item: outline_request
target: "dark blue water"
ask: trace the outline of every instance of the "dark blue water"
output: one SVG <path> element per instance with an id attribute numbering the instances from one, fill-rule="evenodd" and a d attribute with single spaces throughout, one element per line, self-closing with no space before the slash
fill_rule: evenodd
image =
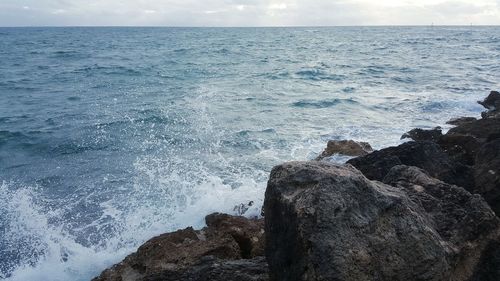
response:
<path id="1" fill-rule="evenodd" d="M 400 134 L 413 127 L 432 127 L 458 116 L 478 116 L 482 108 L 474 102 L 500 86 L 500 27 L 345 27 L 336 28 L 0 28 L 0 277 L 9 280 L 88 280 L 109 265 L 120 260 L 153 235 L 191 225 L 202 227 L 204 215 L 214 211 L 233 212 L 234 206 L 252 200 L 256 203 L 247 215 L 259 214 L 268 174 L 272 166 L 284 161 L 311 159 L 319 153 L 328 139 L 351 138 L 370 142 L 376 148 L 399 143 Z"/>

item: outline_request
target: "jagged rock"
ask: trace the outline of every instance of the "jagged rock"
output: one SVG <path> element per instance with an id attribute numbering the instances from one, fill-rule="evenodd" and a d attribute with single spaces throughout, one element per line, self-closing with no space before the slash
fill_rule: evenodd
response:
<path id="1" fill-rule="evenodd" d="M 462 122 L 456 127 L 451 129 L 436 142 L 454 159 L 468 165 L 474 165 L 477 153 L 480 147 L 485 143 L 492 140 L 500 138 L 500 118 L 487 118 L 489 119 L 472 120 L 468 122 Z"/>
<path id="2" fill-rule="evenodd" d="M 474 192 L 481 194 L 490 205 L 496 214 L 500 216 L 500 139 L 496 139 L 483 145 L 477 154 L 476 157 L 474 169 L 474 173 L 476 185 Z"/>
<path id="3" fill-rule="evenodd" d="M 401 139 L 410 138 L 416 141 L 431 141 L 436 142 L 440 139 L 442 135 L 442 131 L 441 127 L 436 127 L 436 128 L 429 130 L 420 129 L 420 128 L 413 129 L 402 135 Z"/>
<path id="4" fill-rule="evenodd" d="M 314 161 L 286 163 L 273 168 L 268 184 L 265 200 L 266 255 L 268 260 L 271 280 L 457 280 L 468 280 L 475 274 L 485 277 L 485 273 L 477 270 L 486 254 L 485 250 L 493 241 L 497 241 L 500 234 L 500 222 L 480 195 L 472 195 L 459 187 L 446 184 L 430 177 L 421 170 L 414 167 L 397 166 L 390 171 L 385 180 L 397 187 L 369 180 L 353 167 Z M 494 268 L 498 264 L 488 264 Z"/>
<path id="5" fill-rule="evenodd" d="M 447 133 L 447 135 L 467 135 L 472 136 L 476 138 L 480 141 L 485 141 L 493 139 L 500 137 L 500 118 L 488 118 L 486 119 L 481 119 L 471 122 L 462 124 L 456 127 L 450 129 Z"/>
<path id="6" fill-rule="evenodd" d="M 224 234 L 229 234 L 238 244 L 240 251 L 240 256 L 247 259 L 264 255 L 264 224 L 262 219 L 249 219 L 239 216 L 234 216 L 216 213 L 209 215 L 205 218 L 208 230 L 209 232 L 212 228 L 215 233 Z"/>
<path id="7" fill-rule="evenodd" d="M 375 151 L 367 155 L 352 159 L 347 162 L 361 171 L 368 179 L 381 181 L 385 177 L 392 167 L 399 165 L 415 166 L 423 169 L 428 172 L 431 176 L 439 179 L 451 184 L 456 184 L 470 190 L 474 189 L 474 178 L 472 168 L 459 162 L 454 161 L 441 149 L 439 145 L 433 142 L 422 141 L 420 142 L 408 142 L 395 147 L 391 147 Z"/>
<path id="8" fill-rule="evenodd" d="M 483 119 L 490 118 L 500 118 L 500 93 L 495 91 L 491 91 L 487 98 L 486 98 L 482 101 L 478 101 L 478 103 L 482 105 L 489 110 L 484 112 L 483 111 L 481 115 Z"/>
<path id="9" fill-rule="evenodd" d="M 455 125 L 455 126 L 471 122 L 476 121 L 477 119 L 473 117 L 461 117 L 457 118 L 454 118 L 446 122 L 446 124 Z"/>
<path id="10" fill-rule="evenodd" d="M 249 201 L 249 202 L 245 204 L 246 203 L 241 203 L 233 208 L 233 211 L 239 216 L 241 216 L 245 214 L 254 204 L 254 202 L 253 201 Z"/>
<path id="11" fill-rule="evenodd" d="M 205 257 L 210 256 L 227 265 L 226 261 L 245 259 L 250 259 L 264 255 L 264 224 L 262 219 L 250 219 L 222 214 L 212 214 L 205 218 L 207 226 L 199 231 L 189 228 L 161 235 L 151 239 L 144 244 L 134 253 L 125 258 L 122 262 L 106 270 L 93 281 L 134 281 L 155 280 L 156 276 L 179 276 L 185 273 L 189 275 L 197 272 L 193 266 L 197 265 Z M 211 270 L 210 267 L 216 264 L 205 264 L 200 270 Z"/>
<path id="12" fill-rule="evenodd" d="M 482 101 L 478 101 L 479 104 L 490 110 L 500 109 L 500 93 L 496 91 L 491 91 L 489 95 Z"/>
<path id="13" fill-rule="evenodd" d="M 369 143 L 365 142 L 358 142 L 351 140 L 329 140 L 326 149 L 322 153 L 316 160 L 320 160 L 338 153 L 349 156 L 358 156 L 365 155 L 373 151 L 373 150 Z"/>

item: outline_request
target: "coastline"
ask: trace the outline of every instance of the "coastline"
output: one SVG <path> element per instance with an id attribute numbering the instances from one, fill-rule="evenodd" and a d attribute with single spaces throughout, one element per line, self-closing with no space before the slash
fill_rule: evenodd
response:
<path id="1" fill-rule="evenodd" d="M 95 281 L 146 280 L 368 280 L 375 278 L 381 280 L 421 279 L 426 280 L 498 280 L 500 276 L 500 155 L 500 93 L 494 91 L 481 103 L 486 109 L 481 119 L 465 118 L 450 120 L 450 124 L 456 126 L 443 135 L 440 128 L 430 130 L 415 129 L 402 135 L 413 141 L 371 152 L 365 144 L 353 153 L 358 155 L 343 166 L 322 161 L 292 162 L 276 166 L 271 173 L 266 192 L 262 218 L 247 218 L 214 213 L 206 217 L 207 227 L 200 230 L 189 228 L 158 236 L 148 241 L 121 262 L 103 272 Z M 352 148 L 336 148 L 325 154 L 352 153 Z"/>

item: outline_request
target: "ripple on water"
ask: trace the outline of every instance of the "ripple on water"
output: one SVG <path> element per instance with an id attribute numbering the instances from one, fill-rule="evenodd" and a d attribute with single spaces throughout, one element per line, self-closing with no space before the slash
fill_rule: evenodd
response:
<path id="1" fill-rule="evenodd" d="M 292 104 L 294 107 L 307 108 L 324 108 L 333 107 L 340 104 L 347 104 L 351 105 L 358 104 L 360 103 L 358 102 L 353 99 L 344 99 L 334 98 L 336 99 L 326 100 L 303 100 L 295 102 Z"/>

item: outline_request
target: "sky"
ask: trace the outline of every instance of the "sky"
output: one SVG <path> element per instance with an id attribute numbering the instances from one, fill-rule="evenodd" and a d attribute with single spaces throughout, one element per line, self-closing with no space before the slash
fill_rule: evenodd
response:
<path id="1" fill-rule="evenodd" d="M 367 25 L 500 25 L 500 0 L 0 0 L 0 26 L 322 26 Z"/>

